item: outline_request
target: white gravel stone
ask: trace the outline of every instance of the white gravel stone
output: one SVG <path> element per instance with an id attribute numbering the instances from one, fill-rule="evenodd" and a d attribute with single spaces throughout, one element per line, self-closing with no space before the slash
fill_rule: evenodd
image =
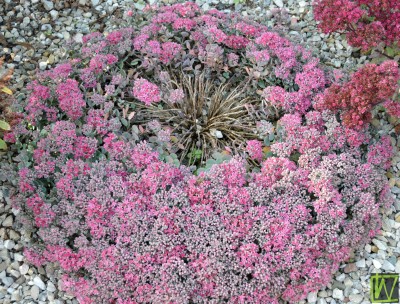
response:
<path id="1" fill-rule="evenodd" d="M 360 268 L 362 268 L 366 267 L 366 263 L 365 259 L 360 259 L 360 260 L 356 262 L 356 266 Z"/>
<path id="2" fill-rule="evenodd" d="M 386 244 L 383 243 L 383 242 L 376 239 L 372 239 L 374 240 L 372 241 L 378 248 L 382 250 L 386 250 L 387 248 Z"/>
<path id="3" fill-rule="evenodd" d="M 8 276 L 4 277 L 1 279 L 3 284 L 4 284 L 4 286 L 8 287 L 12 285 L 14 283 L 14 279 L 11 277 L 6 277 Z"/>
<path id="4" fill-rule="evenodd" d="M 13 225 L 13 217 L 14 216 L 10 215 L 2 222 L 2 226 L 7 227 L 12 227 Z"/>
<path id="5" fill-rule="evenodd" d="M 22 264 L 19 268 L 20 273 L 23 275 L 27 274 L 29 270 L 29 266 L 26 264 Z"/>
<path id="6" fill-rule="evenodd" d="M 45 9 L 49 11 L 53 9 L 54 7 L 54 5 L 52 1 L 44 0 L 42 0 L 43 5 Z"/>
<path id="7" fill-rule="evenodd" d="M 315 303 L 317 300 L 317 292 L 310 292 L 307 297 L 307 301 L 310 303 Z"/>
<path id="8" fill-rule="evenodd" d="M 75 38 L 73 38 L 75 42 L 82 43 L 83 34 L 82 33 L 78 33 L 73 37 Z"/>
<path id="9" fill-rule="evenodd" d="M 38 286 L 34 285 L 34 287 L 33 285 L 30 291 L 31 297 L 35 300 L 37 300 L 39 297 L 39 293 L 40 291 Z"/>
<path id="10" fill-rule="evenodd" d="M 348 296 L 350 297 L 349 298 L 351 302 L 356 303 L 360 303 L 362 302 L 364 297 L 360 294 L 352 294 Z"/>
<path id="11" fill-rule="evenodd" d="M 345 274 L 343 273 L 342 273 L 336 277 L 336 280 L 340 282 L 343 282 L 345 278 Z"/>
<path id="12" fill-rule="evenodd" d="M 343 300 L 344 298 L 343 290 L 341 290 L 337 288 L 335 288 L 332 293 L 332 297 L 339 300 Z"/>
<path id="13" fill-rule="evenodd" d="M 283 1 L 281 0 L 273 0 L 273 1 L 279 8 L 283 8 Z"/>
<path id="14" fill-rule="evenodd" d="M 45 284 L 39 276 L 36 276 L 33 280 L 34 284 L 40 288 L 40 289 L 44 290 L 46 289 L 46 285 Z"/>
<path id="15" fill-rule="evenodd" d="M 382 263 L 379 261 L 375 259 L 373 259 L 372 262 L 374 266 L 376 269 L 380 269 L 382 267 Z"/>
<path id="16" fill-rule="evenodd" d="M 388 272 L 393 272 L 395 270 L 395 266 L 393 264 L 386 260 L 384 260 L 382 265 L 382 269 Z"/>
<path id="17" fill-rule="evenodd" d="M 49 281 L 47 284 L 47 291 L 52 292 L 56 291 L 56 289 L 55 285 L 51 282 Z"/>
<path id="18" fill-rule="evenodd" d="M 57 19 L 57 18 L 59 15 L 58 11 L 54 10 L 52 10 L 51 9 L 50 14 L 53 19 L 53 20 Z"/>
<path id="19" fill-rule="evenodd" d="M 47 62 L 43 61 L 41 61 L 40 63 L 39 61 L 39 66 L 40 70 L 45 70 L 47 66 Z"/>
<path id="20" fill-rule="evenodd" d="M 4 247 L 9 250 L 13 249 L 15 245 L 15 242 L 11 240 L 6 240 L 4 243 Z"/>

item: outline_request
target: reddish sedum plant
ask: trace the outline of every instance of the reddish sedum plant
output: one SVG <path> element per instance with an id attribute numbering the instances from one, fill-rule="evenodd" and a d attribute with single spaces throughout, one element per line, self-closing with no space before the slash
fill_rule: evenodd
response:
<path id="1" fill-rule="evenodd" d="M 398 42 L 400 38 L 400 28 L 397 23 L 400 18 L 400 2 L 396 0 L 314 0 L 314 15 L 316 20 L 320 22 L 319 26 L 324 33 L 339 32 L 344 32 L 346 33 L 349 44 L 355 47 L 360 47 L 366 51 L 377 46 L 381 43 L 390 46 Z"/>
<path id="2" fill-rule="evenodd" d="M 39 75 L 26 101 L 24 120 L 15 127 L 16 148 L 20 148 L 19 194 L 15 199 L 15 207 L 20 209 L 19 219 L 27 227 L 36 228 L 40 240 L 28 248 L 25 255 L 33 263 L 57 262 L 64 271 L 63 286 L 82 303 L 115 303 L 122 304 L 145 303 L 277 303 L 283 300 L 293 303 L 302 299 L 310 292 L 326 286 L 341 263 L 349 257 L 351 250 L 368 242 L 381 226 L 378 209 L 391 203 L 383 172 L 392 153 L 389 139 L 374 143 L 366 131 L 347 128 L 328 111 L 312 111 L 316 96 L 326 84 L 324 75 L 308 52 L 262 26 L 235 18 L 215 10 L 203 13 L 193 2 L 152 10 L 152 19 L 145 27 L 121 29 L 105 37 L 97 32 L 84 37 L 82 56 Z M 168 71 L 182 72 L 191 68 L 216 76 L 209 81 L 223 82 L 223 73 L 237 76 L 236 82 L 250 81 L 248 92 L 255 95 L 260 80 L 271 85 L 253 106 L 277 109 L 276 121 L 254 123 L 261 133 L 277 135 L 271 146 L 272 158 L 263 154 L 261 141 L 250 141 L 228 161 L 195 176 L 187 166 L 165 163 L 150 144 L 133 137 L 134 130 L 128 121 L 132 104 L 166 107 L 169 102 L 175 109 L 188 99 L 185 87 L 173 86 L 166 90 Z M 150 121 L 145 128 L 159 131 L 160 141 L 168 141 L 176 126 L 166 129 L 158 121 Z M 249 155 L 260 167 L 251 172 L 243 156 Z M 133 62 L 128 73 L 123 70 L 125 62 Z M 182 42 L 180 48 L 172 46 L 172 39 Z M 73 99 L 66 93 L 69 86 Z"/>
<path id="3" fill-rule="evenodd" d="M 326 90 L 322 97 L 320 107 L 336 111 L 341 110 L 344 123 L 349 127 L 359 129 L 364 127 L 371 119 L 371 109 L 378 104 L 383 103 L 388 106 L 389 113 L 395 115 L 399 114 L 398 107 L 398 102 L 392 101 L 388 101 L 395 93 L 400 76 L 397 63 L 393 61 L 386 61 L 380 65 L 372 64 L 368 64 L 361 68 L 353 74 L 348 82 L 343 84 L 335 83 Z"/>
<path id="4" fill-rule="evenodd" d="M 51 155 L 60 155 L 55 159 L 57 170 L 50 166 L 47 170 L 48 178 L 56 185 L 45 191 L 42 177 L 49 163 L 45 156 L 36 156 L 33 168 L 25 168 L 20 171 L 20 199 L 26 196 L 25 215 L 32 213 L 43 244 L 26 253 L 31 262 L 38 264 L 48 261 L 58 262 L 64 271 L 63 284 L 82 303 L 166 303 L 200 303 L 218 301 L 233 303 L 277 303 L 280 298 L 292 303 L 305 297 L 307 293 L 325 286 L 342 261 L 348 258 L 352 249 L 364 243 L 377 232 L 380 226 L 379 207 L 390 203 L 384 176 L 378 173 L 377 166 L 390 158 L 391 146 L 386 142 L 373 146 L 366 162 L 357 147 L 370 141 L 366 134 L 348 132 L 330 115 L 310 111 L 302 122 L 302 114 L 285 115 L 281 123 L 286 133 L 285 142 L 271 146 L 277 155 L 262 162 L 260 173 L 247 174 L 244 160 L 235 157 L 230 162 L 213 166 L 209 172 L 194 177 L 187 168 L 177 168 L 160 161 L 148 145 L 129 143 L 111 134 L 104 139 L 105 158 L 89 163 L 85 157 L 75 157 L 61 163 L 70 154 L 67 150 L 73 142 L 66 143 L 65 138 L 40 136 L 51 149 Z M 76 141 L 78 129 L 70 124 L 62 124 L 69 137 Z M 291 160 L 291 156 L 300 151 L 302 156 L 296 161 Z"/>

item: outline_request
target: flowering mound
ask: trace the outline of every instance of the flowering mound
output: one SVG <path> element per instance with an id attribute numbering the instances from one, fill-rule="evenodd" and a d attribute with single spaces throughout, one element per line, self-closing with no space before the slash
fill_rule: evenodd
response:
<path id="1" fill-rule="evenodd" d="M 20 148 L 19 195 L 15 201 L 24 224 L 36 227 L 40 240 L 25 251 L 31 263 L 58 262 L 64 271 L 63 286 L 82 303 L 276 303 L 281 300 L 294 302 L 329 283 L 332 274 L 357 246 L 365 244 L 380 228 L 379 207 L 390 203 L 387 186 L 380 170 L 388 165 L 391 154 L 390 140 L 386 138 L 381 142 L 372 142 L 366 130 L 347 129 L 332 113 L 313 110 L 314 98 L 326 85 L 324 74 L 306 51 L 263 27 L 213 10 L 203 14 L 195 4 L 188 3 L 155 9 L 149 23 L 138 30 L 127 28 L 103 36 L 97 32 L 85 37 L 81 58 L 72 60 L 40 75 L 30 87 L 31 92 L 25 107 L 25 117 L 14 131 L 16 146 Z M 248 97 L 260 102 L 252 104 L 255 117 L 273 119 L 254 121 L 254 132 L 263 142 L 253 139 L 227 162 L 218 164 L 196 175 L 186 166 L 162 161 L 162 153 L 173 152 L 168 140 L 179 136 L 174 125 L 157 136 L 164 137 L 162 149 L 153 141 L 139 141 L 152 135 L 140 124 L 145 117 L 144 105 L 150 108 L 157 104 L 158 110 L 171 111 L 172 100 L 183 103 L 177 110 L 178 116 L 193 103 L 191 85 L 180 87 L 177 82 L 164 92 L 166 76 L 187 75 L 195 82 L 205 75 L 216 85 L 248 83 Z M 153 121 L 145 128 L 162 129 L 169 120 Z M 210 95 L 203 94 L 206 111 L 213 109 Z M 258 168 L 250 172 L 244 156 L 253 159 Z M 250 106 L 237 101 L 237 111 Z M 229 96 L 230 92 L 221 92 L 222 96 Z"/>

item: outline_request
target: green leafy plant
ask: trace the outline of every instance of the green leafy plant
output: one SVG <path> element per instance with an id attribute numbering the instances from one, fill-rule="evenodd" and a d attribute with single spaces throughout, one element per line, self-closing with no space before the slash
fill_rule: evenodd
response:
<path id="1" fill-rule="evenodd" d="M 2 131 L 9 131 L 11 128 L 9 124 L 6 121 L 0 120 L 0 135 Z M 7 145 L 5 141 L 1 138 L 0 139 L 0 150 L 5 150 L 7 149 Z"/>

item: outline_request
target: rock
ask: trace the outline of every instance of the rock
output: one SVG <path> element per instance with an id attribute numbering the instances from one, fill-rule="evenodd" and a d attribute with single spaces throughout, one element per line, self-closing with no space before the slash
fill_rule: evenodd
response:
<path id="1" fill-rule="evenodd" d="M 19 290 L 16 290 L 12 292 L 11 300 L 16 302 L 19 303 L 20 303 L 20 302 L 22 298 L 22 297 Z"/>
<path id="2" fill-rule="evenodd" d="M 396 194 L 400 194 L 400 188 L 396 186 L 395 186 L 391 188 L 391 192 Z M 400 164 L 398 164 L 399 169 L 400 167 L 399 168 Z"/>
<path id="3" fill-rule="evenodd" d="M 55 61 L 55 56 L 52 54 L 50 54 L 48 59 L 48 63 L 51 64 L 53 64 Z"/>
<path id="4" fill-rule="evenodd" d="M 400 273 L 400 261 L 399 259 L 396 263 L 395 270 L 396 273 Z"/>
<path id="5" fill-rule="evenodd" d="M 101 0 L 91 0 L 92 6 L 94 6 L 94 7 L 99 5 L 100 1 Z"/>
<path id="6" fill-rule="evenodd" d="M 357 267 L 355 263 L 350 263 L 349 265 L 348 263 L 344 269 L 344 272 L 347 273 L 353 272 L 357 270 Z"/>
<path id="7" fill-rule="evenodd" d="M 300 1 L 299 4 L 300 7 L 306 7 L 307 5 L 308 4 L 304 1 Z"/>
<path id="8" fill-rule="evenodd" d="M 54 5 L 52 1 L 44 0 L 42 0 L 42 3 L 44 7 L 47 11 L 51 11 L 54 7 Z"/>
<path id="9" fill-rule="evenodd" d="M 12 227 L 13 225 L 13 217 L 14 216 L 10 215 L 2 222 L 2 226 L 7 227 Z"/>
<path id="10" fill-rule="evenodd" d="M 345 278 L 345 274 L 343 273 L 340 274 L 340 275 L 336 277 L 336 280 L 340 282 L 343 282 Z"/>
<path id="11" fill-rule="evenodd" d="M 337 299 L 342 301 L 344 298 L 343 291 L 339 289 L 338 290 L 337 288 L 333 290 L 332 295 L 333 298 Z"/>
<path id="12" fill-rule="evenodd" d="M 20 237 L 19 233 L 13 230 L 11 230 L 10 229 L 9 234 L 10 239 L 15 240 L 19 240 L 20 238 Z"/>
<path id="13" fill-rule="evenodd" d="M 378 248 L 378 249 L 382 250 L 386 250 L 387 249 L 387 245 L 383 243 L 383 242 L 376 239 L 372 239 L 374 240 L 372 241 Z"/>
<path id="14" fill-rule="evenodd" d="M 47 291 L 52 292 L 56 291 L 56 287 L 55 286 L 50 280 L 47 285 Z"/>
<path id="15" fill-rule="evenodd" d="M 356 303 L 361 303 L 363 300 L 363 296 L 360 294 L 351 294 L 350 296 L 349 294 L 349 298 L 351 302 Z"/>
<path id="16" fill-rule="evenodd" d="M 26 264 L 24 264 L 20 266 L 19 269 L 20 273 L 23 275 L 27 274 L 29 270 L 29 266 Z"/>
<path id="17" fill-rule="evenodd" d="M 4 243 L 4 247 L 9 250 L 13 249 L 15 245 L 15 242 L 11 240 L 6 240 Z"/>
<path id="18" fill-rule="evenodd" d="M 373 259 L 373 262 L 372 260 L 374 266 L 376 269 L 380 269 L 382 266 L 381 262 L 375 259 Z"/>
<path id="19" fill-rule="evenodd" d="M 7 269 L 8 264 L 5 263 L 7 262 L 3 262 L 1 263 L 0 264 L 0 273 L 4 271 L 6 269 Z"/>
<path id="20" fill-rule="evenodd" d="M 73 37 L 75 38 L 73 38 L 75 42 L 80 43 L 82 43 L 83 34 L 82 33 L 78 33 Z"/>
<path id="21" fill-rule="evenodd" d="M 317 292 L 310 292 L 307 297 L 307 301 L 310 303 L 315 303 L 317 300 Z"/>
<path id="22" fill-rule="evenodd" d="M 283 1 L 281 0 L 273 0 L 273 1 L 279 8 L 283 8 Z"/>
<path id="23" fill-rule="evenodd" d="M 13 268 L 10 272 L 11 276 L 12 276 L 17 279 L 18 278 L 21 276 L 20 272 L 14 269 Z"/>
<path id="24" fill-rule="evenodd" d="M 395 270 L 395 266 L 391 263 L 389 261 L 385 260 L 384 262 L 383 260 L 382 269 L 388 272 L 393 272 Z"/>
<path id="25" fill-rule="evenodd" d="M 47 66 L 47 62 L 43 61 L 41 61 L 40 63 L 39 61 L 39 66 L 40 70 L 45 70 Z"/>
<path id="26" fill-rule="evenodd" d="M 348 276 L 344 281 L 344 285 L 347 287 L 349 287 L 353 286 L 353 282 Z"/>
<path id="27" fill-rule="evenodd" d="M 360 260 L 356 262 L 356 266 L 360 268 L 362 268 L 366 267 L 366 264 L 365 259 L 360 259 Z"/>
<path id="28" fill-rule="evenodd" d="M 14 283 L 14 279 L 10 277 L 4 277 L 3 276 L 2 281 L 4 285 L 4 286 L 8 287 L 12 285 Z"/>
<path id="29" fill-rule="evenodd" d="M 39 287 L 35 285 L 33 286 L 32 287 L 30 291 L 31 295 L 31 297 L 35 300 L 37 300 L 39 296 Z"/>
<path id="30" fill-rule="evenodd" d="M 39 276 L 36 276 L 33 280 L 34 284 L 40 288 L 40 289 L 44 290 L 46 289 L 46 285 L 45 284 Z"/>
<path id="31" fill-rule="evenodd" d="M 51 16 L 53 20 L 57 19 L 59 15 L 59 12 L 55 10 L 51 10 L 50 13 Z"/>

